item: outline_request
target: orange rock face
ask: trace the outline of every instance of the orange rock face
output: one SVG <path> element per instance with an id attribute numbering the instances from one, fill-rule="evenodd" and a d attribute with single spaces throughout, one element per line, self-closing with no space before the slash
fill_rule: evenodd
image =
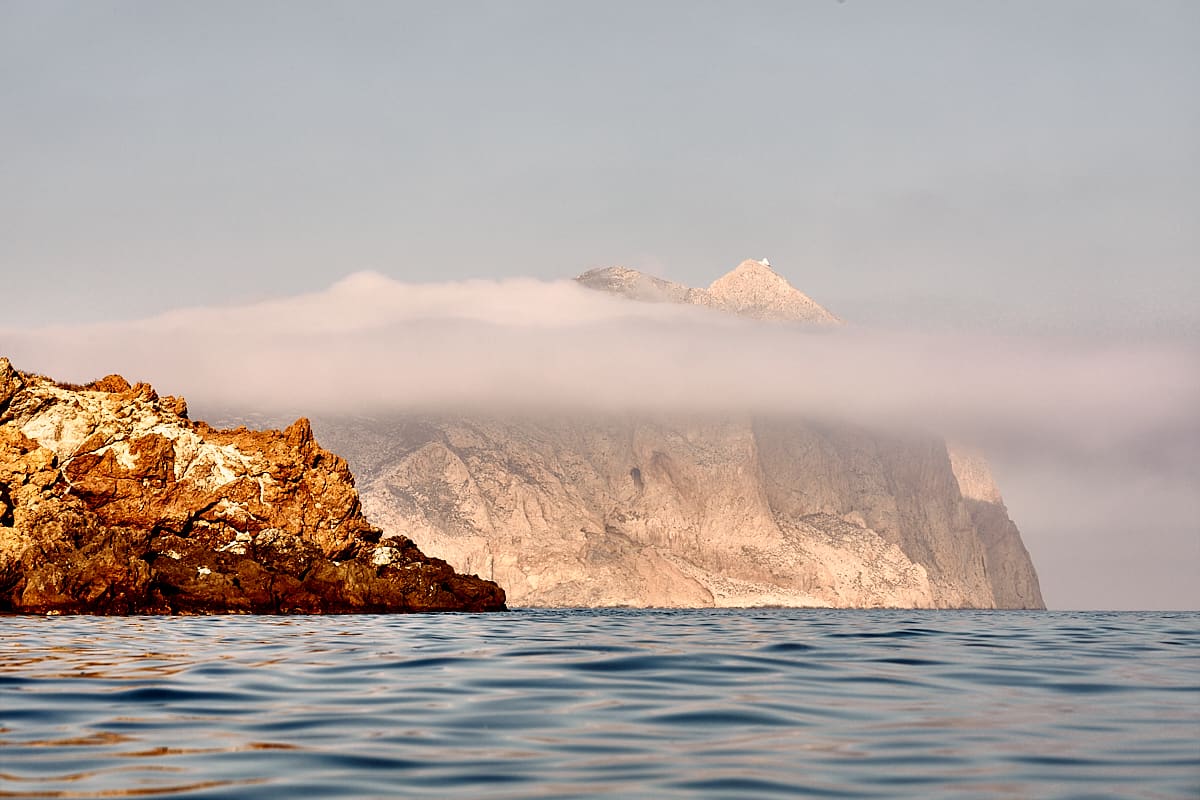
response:
<path id="1" fill-rule="evenodd" d="M 380 532 L 364 518 L 346 461 L 318 446 L 307 420 L 301 419 L 283 431 L 220 430 L 187 419 L 186 403 L 113 375 L 80 388 L 21 373 L 0 357 L 0 611 L 46 613 L 323 613 L 503 610 L 505 593 L 494 583 L 456 573 L 443 561 L 426 557 L 405 538 L 380 544 Z"/>

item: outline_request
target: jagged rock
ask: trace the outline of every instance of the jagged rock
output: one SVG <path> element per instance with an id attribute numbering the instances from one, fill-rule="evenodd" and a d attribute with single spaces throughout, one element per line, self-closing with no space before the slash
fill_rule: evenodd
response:
<path id="1" fill-rule="evenodd" d="M 346 461 L 319 447 L 305 418 L 282 431 L 220 430 L 186 419 L 186 404 L 181 398 L 160 398 L 148 384 L 133 385 L 116 375 L 77 388 L 19 372 L 0 357 L 0 611 L 83 613 L 328 613 L 504 609 L 504 593 L 492 582 L 458 574 L 442 560 L 427 558 L 410 540 L 389 539 L 386 559 L 378 558 L 380 531 L 365 520 Z"/>

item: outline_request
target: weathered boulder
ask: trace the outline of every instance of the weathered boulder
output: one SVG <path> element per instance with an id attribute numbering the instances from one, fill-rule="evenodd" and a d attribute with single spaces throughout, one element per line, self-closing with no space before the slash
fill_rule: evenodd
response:
<path id="1" fill-rule="evenodd" d="M 150 386 L 111 376 L 84 386 L 70 386 L 17 371 L 0 357 L 0 612 L 120 613 L 322 613 L 502 610 L 506 598 L 493 582 L 458 574 L 444 561 L 429 558 L 402 536 L 380 545 L 380 532 L 364 518 L 347 462 L 317 445 L 307 419 L 300 419 L 283 431 L 219 430 L 187 418 L 186 403 L 181 398 L 159 397 Z"/>

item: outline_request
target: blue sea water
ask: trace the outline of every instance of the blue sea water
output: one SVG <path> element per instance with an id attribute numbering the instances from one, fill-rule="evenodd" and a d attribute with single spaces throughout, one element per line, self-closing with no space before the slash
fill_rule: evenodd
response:
<path id="1" fill-rule="evenodd" d="M 1200 797 L 1200 613 L 1085 613 L 760 610 L 525 610 L 499 615 L 154 618 L 0 617 L 0 797 L 495 797 L 499 798 L 668 797 Z"/>

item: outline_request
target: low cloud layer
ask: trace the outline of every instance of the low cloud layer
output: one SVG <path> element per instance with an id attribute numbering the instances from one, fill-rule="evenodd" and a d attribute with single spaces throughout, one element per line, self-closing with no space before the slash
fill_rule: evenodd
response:
<path id="1" fill-rule="evenodd" d="M 1119 486 L 1173 487 L 1154 502 L 1171 531 L 1196 525 L 1195 485 L 1200 437 L 1200 349 L 1194 341 L 1131 343 L 923 334 L 853 328 L 825 331 L 747 321 L 701 308 L 631 302 L 564 282 L 518 280 L 412 285 L 361 272 L 320 293 L 243 306 L 179 310 L 141 321 L 0 331 L 0 350 L 20 368 L 80 382 L 114 372 L 153 383 L 162 394 L 183 394 L 201 416 L 205 409 L 315 415 L 434 411 L 571 409 L 791 413 L 869 424 L 918 427 L 979 444 L 993 456 L 1002 484 L 1026 487 L 1019 470 L 1069 477 L 1104 463 L 1106 493 Z M 1081 481 L 1039 497 L 1035 487 L 1018 489 L 1027 507 L 1062 526 L 1063 505 L 1084 503 L 1090 483 Z M 1026 530 L 1039 525 L 1015 506 L 1014 515 Z M 1059 595 L 1040 561 L 1050 602 Z M 1200 559 L 1185 540 L 1183 558 Z M 1028 536 L 1036 561 L 1040 544 Z"/>
<path id="2" fill-rule="evenodd" d="M 181 310 L 137 322 L 0 332 L 0 348 L 21 367 L 69 380 L 88 380 L 113 371 L 154 383 L 163 393 L 184 394 L 197 406 L 319 413 L 523 407 L 777 412 L 845 418 L 863 423 L 906 423 L 978 440 L 1027 438 L 1069 448 L 1099 448 L 1153 439 L 1193 423 L 1200 400 L 1200 350 L 1183 344 L 1125 344 L 856 330 L 818 331 L 788 325 L 756 323 L 700 308 L 633 302 L 579 287 L 575 283 L 521 280 L 412 285 L 361 272 L 320 293 L 238 307 Z"/>

